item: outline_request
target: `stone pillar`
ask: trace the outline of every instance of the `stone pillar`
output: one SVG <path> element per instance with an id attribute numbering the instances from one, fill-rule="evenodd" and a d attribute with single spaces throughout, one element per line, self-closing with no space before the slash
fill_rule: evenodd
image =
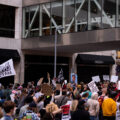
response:
<path id="1" fill-rule="evenodd" d="M 21 49 L 21 41 L 22 39 L 21 38 L 22 34 L 21 36 L 22 32 L 22 1 L 21 3 L 21 7 L 16 8 L 15 11 L 15 40 L 18 40 L 20 44 L 19 45 L 17 49 L 19 51 L 20 57 L 20 62 L 19 63 L 15 63 L 15 66 L 16 74 L 14 82 L 17 83 L 24 83 L 24 55 Z"/>
<path id="2" fill-rule="evenodd" d="M 111 75 L 116 75 L 116 65 L 117 67 L 116 60 L 117 55 L 116 51 L 112 51 L 112 56 L 115 61 L 115 64 L 111 66 L 110 76 Z"/>
<path id="3" fill-rule="evenodd" d="M 77 75 L 77 65 L 75 61 L 78 54 L 79 53 L 75 53 L 74 55 L 73 53 L 72 60 L 72 72 L 76 73 Z"/>
<path id="4" fill-rule="evenodd" d="M 22 27 L 22 7 L 18 7 L 20 8 L 16 8 L 15 13 L 15 39 L 21 39 Z"/>
<path id="5" fill-rule="evenodd" d="M 18 63 L 14 63 L 14 66 L 16 73 L 14 80 L 14 83 L 20 83 L 20 63 L 16 62 Z"/>
<path id="6" fill-rule="evenodd" d="M 24 54 L 22 52 L 20 55 L 20 62 L 18 64 L 18 62 L 14 64 L 15 69 L 16 73 L 14 80 L 14 83 L 24 83 L 24 67 L 25 69 L 24 62 Z"/>

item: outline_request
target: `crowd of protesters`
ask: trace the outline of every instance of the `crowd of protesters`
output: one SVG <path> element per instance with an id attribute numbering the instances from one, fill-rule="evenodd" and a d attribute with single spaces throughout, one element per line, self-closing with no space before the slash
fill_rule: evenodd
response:
<path id="1" fill-rule="evenodd" d="M 5 86 L 0 85 L 0 119 L 3 120 L 120 120 L 120 91 L 117 87 L 117 83 L 104 82 L 98 83 L 96 84 L 99 90 L 99 92 L 95 92 L 93 93 L 89 90 L 88 85 L 82 82 L 80 84 L 66 83 L 61 84 L 61 89 L 57 89 L 53 84 L 48 83 L 51 87 L 52 85 L 53 93 L 50 95 L 45 95 L 41 89 L 43 84 L 39 85 L 35 85 L 33 81 L 31 82 L 30 82 L 26 85 L 15 84 L 15 85 L 11 84 L 5 88 L 3 87 Z M 63 116 L 63 110 L 61 106 L 65 106 L 63 105 L 69 105 L 70 107 L 69 117 L 68 117 L 64 119 Z"/>

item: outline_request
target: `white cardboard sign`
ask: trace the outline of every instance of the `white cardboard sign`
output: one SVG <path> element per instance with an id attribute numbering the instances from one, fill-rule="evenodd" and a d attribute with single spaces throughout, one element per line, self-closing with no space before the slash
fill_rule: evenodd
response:
<path id="1" fill-rule="evenodd" d="M 116 83 L 118 79 L 118 76 L 112 75 L 111 78 L 111 82 Z"/>
<path id="2" fill-rule="evenodd" d="M 13 60 L 11 59 L 6 62 L 0 65 L 0 78 L 11 76 L 16 75 L 16 74 L 13 64 Z"/>
<path id="3" fill-rule="evenodd" d="M 110 79 L 109 75 L 103 75 L 103 80 L 109 81 Z"/>
<path id="4" fill-rule="evenodd" d="M 98 76 L 93 76 L 92 79 L 94 82 L 100 82 L 100 77 Z"/>
<path id="5" fill-rule="evenodd" d="M 98 92 L 99 90 L 94 81 L 91 81 L 88 85 L 88 86 L 92 93 L 94 92 Z"/>
<path id="6" fill-rule="evenodd" d="M 120 89 L 120 81 L 118 81 L 117 88 L 119 91 Z"/>

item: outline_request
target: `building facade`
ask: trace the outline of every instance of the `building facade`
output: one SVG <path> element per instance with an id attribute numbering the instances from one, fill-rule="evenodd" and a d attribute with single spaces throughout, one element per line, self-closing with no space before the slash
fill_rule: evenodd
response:
<path id="1" fill-rule="evenodd" d="M 0 49 L 3 50 L 16 50 L 13 52 L 18 52 L 20 55 L 16 56 L 21 58 L 18 60 L 14 60 L 15 69 L 17 74 L 14 78 L 14 83 L 21 83 L 31 81 L 37 81 L 41 76 L 47 77 L 47 73 L 48 71 L 53 78 L 54 60 L 54 51 L 55 31 L 57 28 L 57 57 L 57 76 L 62 67 L 66 79 L 70 79 L 70 73 L 73 72 L 77 73 L 78 68 L 76 62 L 76 58 L 78 54 L 90 54 L 106 56 L 113 56 L 114 60 L 116 59 L 116 51 L 119 50 L 120 42 L 120 34 L 119 36 L 120 28 L 120 0 L 33 0 L 1 0 L 0 3 Z M 115 65 L 110 64 L 108 65 L 112 68 L 106 69 L 110 72 L 103 74 L 115 74 Z M 7 58 L 15 58 L 10 56 Z M 62 27 L 64 29 L 59 29 L 58 28 Z"/>

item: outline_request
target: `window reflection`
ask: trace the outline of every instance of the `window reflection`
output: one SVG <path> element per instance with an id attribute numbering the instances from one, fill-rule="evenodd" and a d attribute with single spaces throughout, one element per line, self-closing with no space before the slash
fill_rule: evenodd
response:
<path id="1" fill-rule="evenodd" d="M 103 28 L 106 28 L 115 27 L 115 23 L 116 11 L 116 0 L 103 0 L 103 6 L 102 19 Z"/>
<path id="2" fill-rule="evenodd" d="M 63 12 L 62 8 L 63 8 L 62 0 L 57 2 L 52 2 L 51 5 L 51 25 L 52 23 L 51 30 L 53 35 L 55 32 L 56 27 L 60 27 L 61 26 L 62 28 L 62 22 L 63 18 L 62 20 Z"/>
<path id="3" fill-rule="evenodd" d="M 50 3 L 45 3 L 47 4 L 42 4 L 42 33 L 43 37 L 45 35 L 50 35 L 50 22 L 51 18 L 50 20 L 51 16 L 50 18 L 51 14 L 50 7 Z"/>
<path id="4" fill-rule="evenodd" d="M 91 16 L 90 20 L 91 26 L 91 30 L 96 30 L 101 28 L 101 20 L 102 6 L 102 1 L 100 0 L 96 0 L 96 2 L 92 1 L 91 0 L 90 7 L 90 15 L 91 13 L 90 17 Z"/>
<path id="5" fill-rule="evenodd" d="M 76 12 L 75 16 L 76 18 L 75 17 L 76 21 L 75 24 L 76 22 L 76 32 L 86 31 L 87 29 L 87 24 L 88 26 L 87 22 L 88 10 L 88 0 L 76 0 Z"/>
<path id="6" fill-rule="evenodd" d="M 43 36 L 50 35 L 54 35 L 56 27 L 64 27 L 64 30 L 60 31 L 59 29 L 58 34 L 64 33 L 75 32 L 80 32 L 90 30 L 96 30 L 104 28 L 119 27 L 120 25 L 120 0 L 61 0 L 57 1 L 49 3 L 44 3 L 39 5 L 31 6 L 27 7 L 23 9 L 23 32 L 24 38 L 36 36 Z"/>

